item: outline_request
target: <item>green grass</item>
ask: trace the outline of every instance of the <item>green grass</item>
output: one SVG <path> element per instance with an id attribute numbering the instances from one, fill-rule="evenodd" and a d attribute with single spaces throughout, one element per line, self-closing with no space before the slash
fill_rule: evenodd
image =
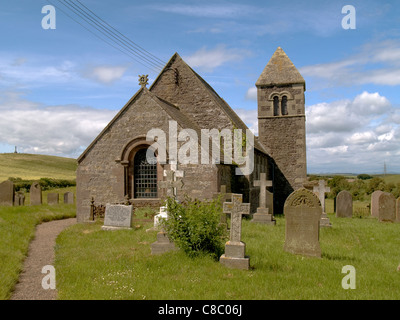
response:
<path id="1" fill-rule="evenodd" d="M 400 224 L 380 223 L 374 218 L 363 218 L 341 219 L 329 214 L 333 227 L 320 229 L 321 259 L 304 257 L 288 253 L 283 250 L 285 234 L 285 218 L 277 217 L 277 226 L 269 226 L 254 224 L 244 219 L 242 240 L 246 243 L 246 254 L 250 256 L 251 271 L 227 269 L 209 257 L 188 258 L 183 252 L 172 252 L 158 256 L 152 256 L 150 246 L 156 239 L 156 233 L 144 231 L 152 224 L 143 225 L 132 230 L 110 231 L 101 231 L 101 221 L 94 224 L 78 224 L 62 232 L 57 240 L 56 253 L 57 286 L 60 299 L 149 299 L 153 300 L 176 299 L 230 299 L 374 299 L 400 299 L 400 272 L 395 270 L 400 263 Z M 344 265 L 353 265 L 356 270 L 356 290 L 344 290 L 340 284 L 344 276 L 341 272 Z"/>
<path id="2" fill-rule="evenodd" d="M 57 206 L 50 206 L 46 205 L 38 206 L 10 207 L 0 207 L 0 296 L 0 300 L 9 299 L 12 291 L 17 281 L 23 266 L 23 261 L 27 254 L 30 241 L 33 239 L 36 225 L 42 222 L 66 218 L 75 217 L 76 214 L 75 205 L 66 205 L 62 204 Z"/>
<path id="3" fill-rule="evenodd" d="M 72 180 L 76 178 L 76 173 L 77 163 L 75 159 L 44 155 L 4 153 L 6 154 L 0 154 L 0 182 L 6 180 L 10 177 L 18 177 L 27 180 L 33 180 L 47 177 L 55 179 L 61 179 Z"/>

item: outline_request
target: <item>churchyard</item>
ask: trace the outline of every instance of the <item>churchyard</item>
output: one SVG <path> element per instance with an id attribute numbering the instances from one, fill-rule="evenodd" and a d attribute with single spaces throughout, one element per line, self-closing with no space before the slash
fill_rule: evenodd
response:
<path id="1" fill-rule="evenodd" d="M 57 239 L 55 268 L 57 272 L 58 299 L 190 299 L 225 299 L 229 300 L 268 299 L 400 299 L 400 258 L 398 252 L 400 240 L 398 223 L 381 222 L 375 217 L 367 216 L 347 218 L 335 217 L 333 199 L 325 199 L 325 209 L 332 227 L 319 229 L 320 257 L 312 257 L 302 254 L 293 254 L 285 250 L 285 241 L 287 216 L 275 215 L 275 224 L 254 223 L 250 218 L 243 218 L 241 228 L 241 240 L 246 244 L 245 253 L 249 258 L 249 270 L 230 268 L 206 254 L 190 257 L 181 250 L 176 250 L 157 255 L 151 254 L 151 246 L 156 240 L 157 232 L 148 231 L 154 225 L 147 215 L 152 211 L 148 209 L 136 210 L 131 230 L 103 231 L 104 219 L 98 217 L 94 223 L 77 224 L 62 232 Z M 9 258 L 1 260 L 2 281 L 0 285 L 0 299 L 8 299 L 17 280 L 28 245 L 34 234 L 34 226 L 44 221 L 75 216 L 75 205 L 63 204 L 62 196 L 58 205 L 29 206 L 29 192 L 24 206 L 0 207 L 1 252 Z M 347 275 L 344 266 L 353 266 L 355 271 L 355 289 L 346 289 L 341 285 Z M 366 207 L 368 201 L 353 201 L 354 207 Z M 75 187 L 57 190 L 61 196 L 66 191 L 75 192 Z M 43 199 L 47 199 L 47 194 L 56 190 L 43 191 Z M 226 240 L 230 237 L 227 231 Z"/>

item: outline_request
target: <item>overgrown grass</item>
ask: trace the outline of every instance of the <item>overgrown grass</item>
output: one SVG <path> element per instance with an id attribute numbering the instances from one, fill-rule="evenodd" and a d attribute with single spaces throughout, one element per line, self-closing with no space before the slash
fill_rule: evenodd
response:
<path id="1" fill-rule="evenodd" d="M 0 182 L 6 180 L 10 177 L 18 177 L 27 180 L 37 180 L 44 177 L 50 177 L 54 179 L 59 179 L 74 180 L 76 177 L 76 173 L 77 163 L 75 159 L 53 156 L 30 154 L 24 154 L 20 153 L 16 154 L 12 153 L 6 153 L 4 154 L 0 154 Z"/>
<path id="2" fill-rule="evenodd" d="M 38 206 L 8 207 L 0 207 L 0 296 L 0 300 L 9 299 L 12 291 L 17 281 L 23 266 L 23 261 L 27 254 L 30 241 L 33 239 L 36 225 L 42 222 L 66 218 L 75 217 L 76 213 L 75 206 L 62 204 L 55 206 L 50 206 L 46 205 Z"/>
<path id="3" fill-rule="evenodd" d="M 322 252 L 322 258 L 308 258 L 288 253 L 283 250 L 285 235 L 285 219 L 278 216 L 276 226 L 254 224 L 247 220 L 243 221 L 243 232 L 242 239 L 246 244 L 246 252 L 250 257 L 251 270 L 247 271 L 226 268 L 208 256 L 190 258 L 181 251 L 167 253 L 159 256 L 151 256 L 150 244 L 156 240 L 156 232 L 146 232 L 152 223 L 143 225 L 132 230 L 108 231 L 101 230 L 101 221 L 94 224 L 78 224 L 62 232 L 57 240 L 56 253 L 57 286 L 60 299 L 150 299 L 154 300 L 175 299 L 230 299 L 400 299 L 400 272 L 395 270 L 400 263 L 400 224 L 382 223 L 373 218 L 336 218 L 332 213 L 329 217 L 333 227 L 320 229 L 320 241 Z M 353 265 L 356 270 L 356 290 L 344 290 L 340 284 L 344 276 L 341 272 L 344 265 Z"/>

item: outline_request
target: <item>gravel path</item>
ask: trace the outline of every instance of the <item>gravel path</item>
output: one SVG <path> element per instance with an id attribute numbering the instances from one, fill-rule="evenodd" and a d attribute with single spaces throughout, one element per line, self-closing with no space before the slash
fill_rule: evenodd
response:
<path id="1" fill-rule="evenodd" d="M 11 300 L 53 300 L 57 299 L 57 289 L 43 289 L 42 284 L 42 280 L 50 272 L 42 273 L 42 268 L 47 265 L 53 266 L 55 256 L 54 251 L 55 241 L 60 232 L 67 227 L 76 223 L 76 218 L 71 218 L 69 219 L 59 220 L 43 223 L 37 226 L 34 240 L 31 241 L 29 248 L 28 255 L 24 262 L 24 266 L 18 282 L 11 297 Z"/>

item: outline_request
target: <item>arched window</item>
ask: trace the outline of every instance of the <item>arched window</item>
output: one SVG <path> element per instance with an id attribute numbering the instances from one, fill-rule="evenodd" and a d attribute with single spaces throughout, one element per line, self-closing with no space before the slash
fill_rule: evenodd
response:
<path id="1" fill-rule="evenodd" d="M 282 115 L 286 115 L 288 114 L 287 105 L 287 96 L 283 96 L 282 98 L 281 105 L 281 113 Z"/>
<path id="2" fill-rule="evenodd" d="M 148 149 L 146 148 L 138 150 L 134 157 L 133 170 L 134 198 L 157 198 L 157 161 L 156 156 L 152 153 L 153 157 L 151 159 L 147 159 L 146 155 Z"/>
<path id="3" fill-rule="evenodd" d="M 275 96 L 273 99 L 273 100 L 274 116 L 278 116 L 279 114 L 279 100 L 278 96 Z"/>

